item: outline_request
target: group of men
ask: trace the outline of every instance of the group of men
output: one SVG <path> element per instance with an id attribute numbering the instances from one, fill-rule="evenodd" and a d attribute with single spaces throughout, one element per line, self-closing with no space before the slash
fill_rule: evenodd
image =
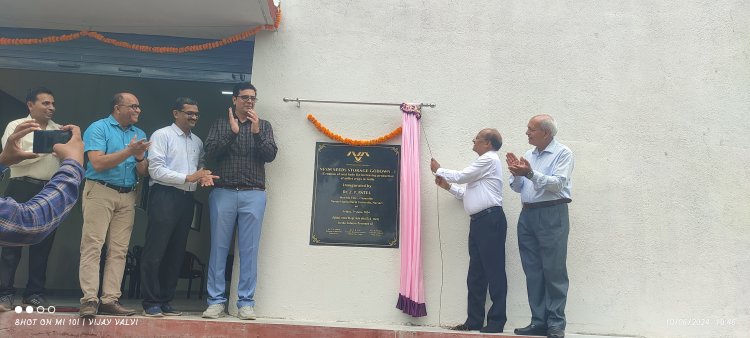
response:
<path id="1" fill-rule="evenodd" d="M 55 110 L 53 92 L 43 88 L 32 89 L 26 99 L 29 116 L 9 123 L 3 136 L 0 169 L 10 165 L 10 181 L 0 205 L 0 311 L 9 311 L 13 305 L 15 271 L 21 258 L 21 245 L 29 245 L 29 279 L 23 295 L 23 304 L 46 305 L 44 290 L 47 261 L 57 226 L 77 201 L 81 181 L 85 179 L 82 196 L 83 225 L 80 246 L 79 280 L 82 292 L 80 316 L 89 318 L 99 314 L 127 316 L 137 312 L 120 304 L 120 288 L 135 215 L 135 187 L 141 177 L 149 176 L 148 225 L 141 260 L 143 314 L 151 317 L 181 315 L 180 311 L 171 306 L 193 215 L 193 194 L 198 185 L 215 187 L 209 195 L 211 238 L 208 281 L 208 306 L 202 317 L 217 318 L 226 314 L 225 266 L 234 230 L 237 225 L 240 257 L 240 275 L 238 289 L 238 318 L 255 320 L 254 293 L 257 277 L 257 254 L 266 201 L 265 186 L 265 164 L 274 160 L 277 150 L 270 122 L 260 119 L 255 109 L 257 90 L 251 83 L 236 84 L 227 117 L 218 119 L 210 129 L 205 145 L 192 131 L 201 115 L 196 100 L 179 97 L 172 107 L 173 124 L 153 132 L 149 141 L 143 131 L 135 126 L 142 111 L 138 99 L 133 93 L 118 93 L 112 98 L 110 115 L 91 124 L 82 135 L 77 125 L 60 126 L 52 120 Z M 523 206 L 518 222 L 518 242 L 532 317 L 529 326 L 515 330 L 516 334 L 564 338 L 566 301 L 568 285 L 566 262 L 569 227 L 568 205 L 571 200 L 573 154 L 569 148 L 555 140 L 557 125 L 550 115 L 536 115 L 529 121 L 526 134 L 532 147 L 520 159 L 514 153 L 506 153 L 510 188 L 521 195 Z M 502 333 L 506 320 L 507 279 L 505 269 L 505 245 L 507 226 L 502 197 L 503 169 L 499 154 L 503 137 L 496 129 L 482 129 L 473 140 L 473 150 L 480 156 L 464 170 L 446 170 L 433 158 L 430 165 L 437 184 L 462 201 L 470 220 L 467 320 L 452 329 Z M 69 130 L 73 136 L 68 143 L 55 145 L 53 154 L 31 154 L 34 130 Z M 216 159 L 216 170 L 204 169 L 205 154 Z M 102 283 L 99 279 L 102 250 L 107 244 Z M 485 317 L 485 302 L 488 288 L 492 304 Z M 84 176 L 82 164 L 84 152 L 89 156 Z"/>
<path id="2" fill-rule="evenodd" d="M 570 149 L 556 140 L 557 127 L 554 119 L 548 115 L 536 115 L 529 120 L 526 133 L 530 145 L 535 146 L 519 158 L 511 152 L 505 155 L 510 176 L 509 183 L 512 190 L 520 194 L 523 207 L 518 220 L 517 233 L 521 260 L 526 279 L 527 294 L 532 318 L 528 326 L 514 330 L 515 334 L 563 338 L 566 324 L 564 312 L 569 284 L 566 263 L 569 226 L 568 205 L 571 201 L 571 176 L 575 160 Z M 498 152 L 502 145 L 502 135 L 495 129 L 488 128 L 480 131 L 473 140 L 473 149 L 479 156 L 471 165 L 461 170 L 444 169 L 435 159 L 431 159 L 431 169 L 435 176 L 435 183 L 463 202 L 465 211 L 471 216 L 468 245 L 470 259 L 467 279 L 468 299 L 466 322 L 451 328 L 459 331 L 478 330 L 485 333 L 502 333 L 507 320 L 506 313 L 507 280 L 505 269 L 505 245 L 507 226 L 502 197 L 503 169 Z M 485 303 L 488 289 L 492 303 L 485 320 Z"/>
<path id="3" fill-rule="evenodd" d="M 77 202 L 81 182 L 83 222 L 80 246 L 79 281 L 83 295 L 79 312 L 81 317 L 90 318 L 100 314 L 126 316 L 135 314 L 136 310 L 124 307 L 120 302 L 120 289 L 135 216 L 136 195 L 135 188 L 141 178 L 149 176 L 150 194 L 147 207 L 148 223 L 141 259 L 142 315 L 154 317 L 182 315 L 170 303 L 174 297 L 181 265 L 193 217 L 194 193 L 198 186 L 215 186 L 209 196 L 211 231 L 211 245 L 208 274 L 208 305 L 203 317 L 217 318 L 225 315 L 226 304 L 225 265 L 235 226 L 242 245 L 239 249 L 240 271 L 238 294 L 239 319 L 255 319 L 254 294 L 257 277 L 257 254 L 266 201 L 265 184 L 265 164 L 274 160 L 277 152 L 271 123 L 261 119 L 255 109 L 257 90 L 251 83 L 237 83 L 227 117 L 218 119 L 211 127 L 205 144 L 192 131 L 200 117 L 197 100 L 185 97 L 178 98 L 170 111 L 175 123 L 155 131 L 148 140 L 144 131 L 135 126 L 142 112 L 138 98 L 134 94 L 125 92 L 115 94 L 111 102 L 109 116 L 92 123 L 82 135 L 77 125 L 61 126 L 52 121 L 55 111 L 53 92 L 45 88 L 32 89 L 26 99 L 29 116 L 9 123 L 3 137 L 3 151 L 0 155 L 0 173 L 10 166 L 10 181 L 0 205 L 0 311 L 10 311 L 13 305 L 15 290 L 13 284 L 23 245 L 29 245 L 29 276 L 22 303 L 37 306 L 47 305 L 45 290 L 46 267 L 56 228 Z M 32 154 L 33 130 L 70 130 L 73 136 L 68 143 L 55 145 L 53 154 Z M 212 171 L 203 167 L 206 154 L 216 160 L 216 169 Z M 88 158 L 84 175 L 82 164 L 84 152 Z M 99 269 L 104 259 L 101 283 Z"/>

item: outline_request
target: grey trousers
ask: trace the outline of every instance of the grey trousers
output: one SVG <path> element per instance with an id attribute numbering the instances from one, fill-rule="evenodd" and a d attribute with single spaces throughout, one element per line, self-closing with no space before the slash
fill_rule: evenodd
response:
<path id="1" fill-rule="evenodd" d="M 526 278 L 527 293 L 532 316 L 532 323 L 540 326 L 565 328 L 566 321 L 564 312 L 569 284 L 566 263 L 569 227 L 568 204 L 559 204 L 553 206 L 538 208 L 524 208 L 521 212 L 518 223 L 518 239 L 520 255 Z"/>

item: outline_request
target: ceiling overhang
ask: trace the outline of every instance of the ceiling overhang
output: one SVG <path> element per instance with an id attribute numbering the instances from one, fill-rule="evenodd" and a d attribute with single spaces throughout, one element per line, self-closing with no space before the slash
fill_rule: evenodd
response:
<path id="1" fill-rule="evenodd" d="M 273 25 L 278 11 L 273 0 L 198 0 L 194 1 L 178 0 L 129 0 L 125 1 L 103 0 L 0 0 L 0 26 L 7 27 L 48 29 L 77 31 L 84 30 L 149 35 L 155 35 L 213 39 L 221 39 L 253 28 L 260 25 Z"/>

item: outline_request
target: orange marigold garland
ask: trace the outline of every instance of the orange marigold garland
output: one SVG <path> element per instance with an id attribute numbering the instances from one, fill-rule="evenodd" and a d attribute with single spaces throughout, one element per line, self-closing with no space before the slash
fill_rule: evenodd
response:
<path id="1" fill-rule="evenodd" d="M 170 53 L 172 54 L 203 51 L 220 47 L 246 39 L 262 30 L 277 30 L 281 21 L 281 7 L 279 4 L 273 25 L 260 25 L 251 29 L 217 41 L 180 47 L 169 47 L 153 46 L 134 44 L 106 37 L 100 33 L 93 31 L 83 31 L 55 36 L 49 36 L 41 38 L 10 38 L 0 37 L 0 45 L 30 45 L 46 43 L 64 42 L 74 40 L 86 36 L 104 43 L 141 52 L 158 53 Z"/>
<path id="2" fill-rule="evenodd" d="M 269 30 L 276 28 L 272 25 L 263 25 L 254 28 L 217 41 L 208 42 L 201 44 L 178 47 L 164 47 L 133 44 L 106 37 L 100 33 L 91 31 L 81 32 L 82 34 L 101 42 L 119 47 L 135 50 L 142 52 L 157 53 L 163 54 L 168 53 L 174 54 L 181 53 L 203 51 L 220 47 L 242 40 L 246 39 L 264 29 Z"/>
<path id="3" fill-rule="evenodd" d="M 282 18 L 281 3 L 279 3 L 279 5 L 277 7 L 277 11 L 274 23 L 275 30 L 276 28 L 277 30 L 280 25 L 281 19 Z"/>
<path id="4" fill-rule="evenodd" d="M 368 140 L 358 140 L 346 138 L 331 131 L 320 123 L 312 114 L 307 114 L 307 119 L 312 122 L 317 129 L 328 137 L 339 142 L 351 145 L 357 146 L 361 146 L 376 145 L 387 141 L 402 133 L 402 127 L 398 127 L 389 133 L 383 136 L 374 139 Z"/>
<path id="5" fill-rule="evenodd" d="M 28 45 L 45 43 L 49 43 L 64 42 L 73 40 L 77 39 L 81 37 L 83 32 L 75 32 L 77 33 L 65 34 L 57 36 L 49 36 L 41 38 L 0 38 L 0 45 Z"/>

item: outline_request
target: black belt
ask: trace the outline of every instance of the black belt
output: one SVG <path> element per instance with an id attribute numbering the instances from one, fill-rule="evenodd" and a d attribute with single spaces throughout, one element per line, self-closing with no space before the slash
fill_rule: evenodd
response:
<path id="1" fill-rule="evenodd" d="M 114 185 L 100 180 L 88 179 L 91 181 L 96 182 L 116 191 L 119 193 L 128 193 L 134 190 L 135 190 L 135 186 L 129 187 L 123 187 L 115 185 Z"/>
<path id="2" fill-rule="evenodd" d="M 265 189 L 261 187 L 257 187 L 240 185 L 214 185 L 218 188 L 229 189 L 239 191 L 253 190 L 264 191 Z"/>
<path id="3" fill-rule="evenodd" d="M 503 211 L 501 206 L 494 206 L 485 209 L 481 211 L 474 214 L 470 215 L 470 219 L 473 221 L 491 213 Z"/>
<path id="4" fill-rule="evenodd" d="M 193 194 L 193 191 L 189 191 L 183 190 L 179 188 L 173 186 L 169 186 L 157 183 L 153 183 L 155 184 L 151 187 L 154 188 L 162 188 L 170 190 L 173 190 L 179 193 L 185 194 L 185 195 L 189 194 Z"/>
<path id="5" fill-rule="evenodd" d="M 569 203 L 573 200 L 567 198 L 563 198 L 561 199 L 530 203 L 523 203 L 523 209 L 527 209 L 540 208 L 552 206 L 560 204 Z"/>
<path id="6" fill-rule="evenodd" d="M 47 184 L 49 180 L 41 180 L 26 176 L 22 176 L 20 177 L 16 177 L 9 179 L 12 180 L 20 181 L 37 185 L 41 185 L 43 186 Z"/>

